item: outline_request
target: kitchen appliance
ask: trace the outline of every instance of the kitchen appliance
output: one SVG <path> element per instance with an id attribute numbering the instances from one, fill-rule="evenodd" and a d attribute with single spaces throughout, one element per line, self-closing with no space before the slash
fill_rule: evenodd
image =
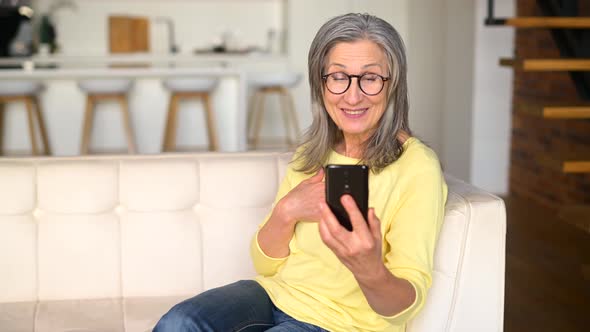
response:
<path id="1" fill-rule="evenodd" d="M 31 21 L 30 20 L 33 12 L 30 6 L 31 0 L 0 0 L 0 57 L 19 56 L 28 56 L 32 54 L 33 38 Z"/>

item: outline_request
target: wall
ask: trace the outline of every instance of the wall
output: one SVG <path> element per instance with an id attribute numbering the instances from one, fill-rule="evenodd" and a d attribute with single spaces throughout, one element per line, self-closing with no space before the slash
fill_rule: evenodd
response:
<path id="1" fill-rule="evenodd" d="M 475 35 L 474 43 L 472 111 L 471 160 L 470 167 L 471 171 L 470 178 L 471 183 L 495 193 L 502 194 L 508 193 L 508 176 L 511 119 L 510 114 L 511 107 L 512 71 L 498 66 L 499 58 L 513 55 L 514 28 L 485 26 L 483 22 L 486 15 L 487 0 L 477 0 L 476 5 L 473 31 Z M 496 0 L 495 5 L 495 17 L 515 17 L 515 0 Z"/>
<path id="2" fill-rule="evenodd" d="M 474 14 L 475 10 L 475 3 L 469 0 L 448 0 L 445 10 L 444 29 L 440 29 L 445 42 L 444 49 L 440 51 L 444 60 L 443 84 L 439 87 L 444 93 L 442 102 L 440 107 L 444 110 L 441 121 L 442 127 L 442 143 L 443 147 L 441 158 L 445 171 L 461 179 L 470 180 L 471 176 L 472 119 L 474 66 L 475 46 L 475 34 L 474 29 L 467 29 L 475 24 Z"/>
<path id="3" fill-rule="evenodd" d="M 445 33 L 444 29 L 446 1 L 414 0 L 407 3 L 408 16 L 408 35 L 406 39 L 408 62 L 408 74 L 410 102 L 410 125 L 415 135 L 433 148 L 442 159 L 443 143 L 441 136 L 443 128 L 441 120 L 444 110 L 443 103 L 445 72 Z"/>
<path id="4" fill-rule="evenodd" d="M 53 16 L 62 52 L 68 54 L 108 54 L 108 16 L 113 14 L 146 16 L 151 19 L 158 17 L 169 17 L 175 22 L 176 38 L 182 53 L 189 53 L 196 48 L 206 47 L 225 31 L 233 31 L 243 44 L 265 47 L 268 29 L 282 30 L 281 13 L 282 0 L 248 0 L 244 1 L 228 0 L 217 1 L 213 0 L 142 0 L 72 0 L 77 9 L 65 8 L 57 10 Z M 150 25 L 150 32 L 152 51 L 166 52 L 168 40 L 166 26 L 152 21 Z M 53 1 L 38 0 L 36 6 L 41 12 L 45 12 Z"/>

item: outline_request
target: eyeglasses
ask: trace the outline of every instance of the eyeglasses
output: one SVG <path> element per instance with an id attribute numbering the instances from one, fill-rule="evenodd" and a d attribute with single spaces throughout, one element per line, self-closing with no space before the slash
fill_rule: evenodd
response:
<path id="1" fill-rule="evenodd" d="M 322 76 L 328 90 L 334 94 L 344 94 L 350 87 L 352 78 L 357 78 L 357 82 L 360 89 L 364 94 L 371 96 L 379 94 L 382 90 L 384 86 L 384 82 L 389 80 L 389 77 L 384 77 L 380 75 L 372 73 L 367 73 L 360 75 L 349 75 L 343 72 L 336 72 L 328 74 Z"/>

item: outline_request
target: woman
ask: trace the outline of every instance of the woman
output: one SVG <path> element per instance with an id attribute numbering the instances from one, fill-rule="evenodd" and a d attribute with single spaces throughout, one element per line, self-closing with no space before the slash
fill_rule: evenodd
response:
<path id="1" fill-rule="evenodd" d="M 411 134 L 408 124 L 408 109 L 405 53 L 402 40 L 393 27 L 381 19 L 365 14 L 348 14 L 331 19 L 319 29 L 309 51 L 309 79 L 314 107 L 313 122 L 288 169 L 270 214 L 261 225 L 252 242 L 251 253 L 258 276 L 255 280 L 242 281 L 205 292 L 174 307 L 156 326 L 156 332 L 171 331 L 404 331 L 406 322 L 417 314 L 422 307 L 431 281 L 433 252 L 443 218 L 447 189 L 436 155 Z M 366 221 L 351 196 L 345 195 L 341 200 L 350 217 L 354 229 L 350 232 L 341 226 L 325 203 L 323 166 L 327 164 L 360 164 L 369 165 L 370 210 Z"/>

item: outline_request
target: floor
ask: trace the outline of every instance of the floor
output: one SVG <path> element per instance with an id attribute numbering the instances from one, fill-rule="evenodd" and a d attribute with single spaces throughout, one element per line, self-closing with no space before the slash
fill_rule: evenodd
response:
<path id="1" fill-rule="evenodd" d="M 558 218 L 556 213 L 517 197 L 506 198 L 507 212 L 507 246 L 506 269 L 505 318 L 505 332 L 527 331 L 544 332 L 565 331 L 569 332 L 590 331 L 590 232 L 586 232 Z"/>

